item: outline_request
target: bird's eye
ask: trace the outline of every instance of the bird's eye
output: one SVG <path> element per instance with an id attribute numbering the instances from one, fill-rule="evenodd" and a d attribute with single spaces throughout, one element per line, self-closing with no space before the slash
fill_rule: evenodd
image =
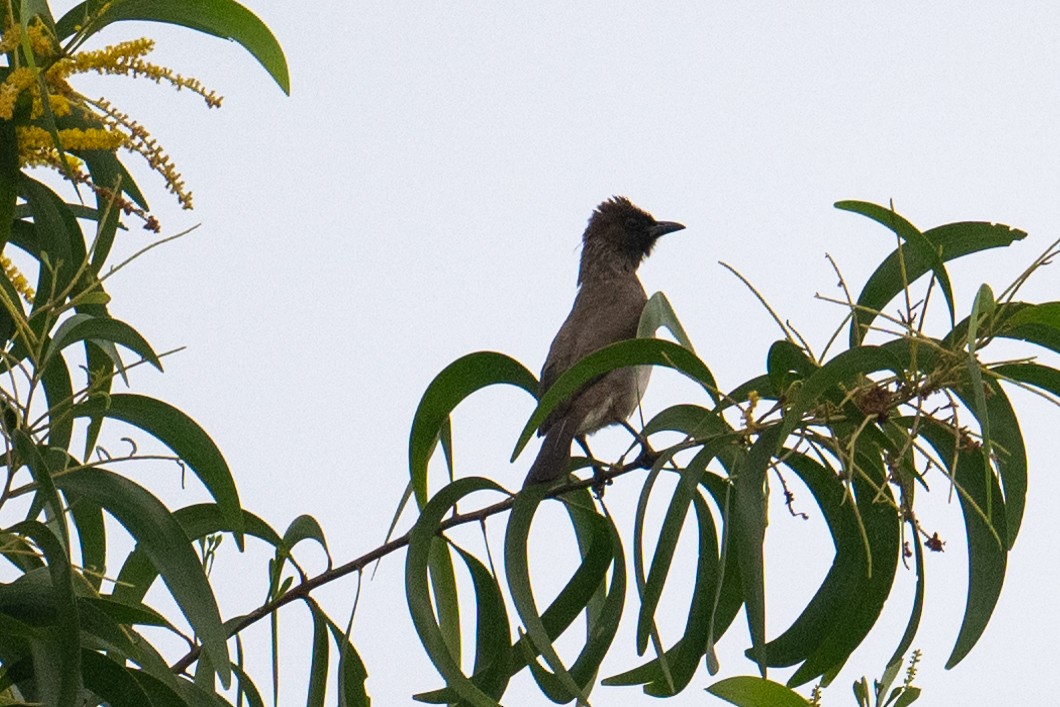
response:
<path id="1" fill-rule="evenodd" d="M 637 228 L 641 225 L 638 219 L 632 216 L 626 218 L 625 224 L 627 228 L 632 230 Z"/>

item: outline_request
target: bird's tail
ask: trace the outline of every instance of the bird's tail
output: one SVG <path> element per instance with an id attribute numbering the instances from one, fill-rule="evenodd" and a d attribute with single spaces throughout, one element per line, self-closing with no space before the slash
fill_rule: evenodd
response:
<path id="1" fill-rule="evenodd" d="M 552 426 L 546 435 L 537 457 L 532 465 L 524 482 L 524 487 L 533 484 L 551 482 L 567 474 L 569 470 L 571 454 L 570 450 L 573 439 L 573 426 L 566 420 L 562 420 Z"/>

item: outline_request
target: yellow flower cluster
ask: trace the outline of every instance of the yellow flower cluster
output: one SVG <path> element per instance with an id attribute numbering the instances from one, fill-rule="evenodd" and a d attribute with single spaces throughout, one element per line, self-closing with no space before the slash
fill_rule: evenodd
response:
<path id="1" fill-rule="evenodd" d="M 57 131 L 60 144 L 67 150 L 105 150 L 112 151 L 126 144 L 129 137 L 118 131 L 104 128 L 70 128 Z M 54 148 L 54 142 L 51 134 L 45 129 L 35 126 L 18 126 L 16 130 L 20 153 Z"/>
<path id="2" fill-rule="evenodd" d="M 186 184 L 165 151 L 143 126 L 126 114 L 116 109 L 105 98 L 93 102 L 94 106 L 103 113 L 102 120 L 107 127 L 114 130 L 124 129 L 127 133 L 126 148 L 142 155 L 147 161 L 149 166 L 164 177 L 168 190 L 175 195 L 184 209 L 192 209 L 192 193 L 186 189 Z"/>
<path id="3" fill-rule="evenodd" d="M 90 51 L 84 51 L 39 64 L 39 69 L 23 66 L 12 69 L 0 86 L 0 120 L 12 120 L 18 100 L 26 91 L 32 99 L 30 118 L 35 125 L 17 127 L 20 163 L 25 166 L 49 166 L 68 174 L 67 165 L 80 175 L 78 182 L 88 183 L 89 178 L 80 171 L 80 161 L 68 155 L 63 159 L 56 150 L 112 150 L 123 147 L 144 157 L 150 167 L 163 176 L 169 189 L 185 209 L 192 209 L 192 196 L 169 157 L 144 127 L 103 99 L 91 101 L 75 91 L 67 81 L 74 74 L 93 72 L 104 74 L 147 78 L 158 83 L 167 82 L 178 90 L 187 89 L 201 96 L 209 107 L 219 107 L 222 99 L 195 79 L 182 76 L 169 69 L 146 62 L 144 58 L 154 47 L 154 42 L 146 37 Z M 57 44 L 41 23 L 33 23 L 27 32 L 34 54 L 43 57 L 54 57 Z M 53 133 L 40 126 L 48 113 L 57 118 L 75 116 L 90 124 L 101 122 L 101 127 L 60 129 Z M 11 24 L 0 37 L 0 51 L 11 51 L 22 45 L 21 30 L 17 24 Z M 38 81 L 39 71 L 43 71 L 43 82 Z M 48 103 L 45 111 L 44 95 Z"/>
<path id="4" fill-rule="evenodd" d="M 7 256 L 0 256 L 0 267 L 8 278 L 14 288 L 28 303 L 32 304 L 35 298 L 35 292 L 21 272 Z"/>
<path id="5" fill-rule="evenodd" d="M 36 76 L 35 71 L 27 67 L 20 67 L 13 70 L 0 86 L 0 119 L 12 120 L 16 102 L 21 93 L 28 88 L 35 86 L 36 82 Z"/>
<path id="6" fill-rule="evenodd" d="M 56 48 L 56 41 L 48 28 L 36 17 L 33 22 L 28 26 L 27 31 L 30 46 L 36 58 L 45 59 L 55 56 Z M 0 37 L 0 53 L 7 53 L 21 46 L 22 39 L 21 24 L 11 23 Z"/>
<path id="7" fill-rule="evenodd" d="M 157 83 L 167 82 L 179 90 L 187 89 L 203 97 L 209 107 L 220 107 L 223 98 L 209 90 L 197 79 L 174 73 L 171 69 L 146 62 L 141 58 L 154 49 L 153 39 L 141 38 L 107 47 L 101 50 L 81 52 L 69 58 L 58 61 L 49 71 L 49 78 L 64 79 L 73 74 L 94 71 L 100 74 L 125 75 L 136 77 L 144 76 Z"/>

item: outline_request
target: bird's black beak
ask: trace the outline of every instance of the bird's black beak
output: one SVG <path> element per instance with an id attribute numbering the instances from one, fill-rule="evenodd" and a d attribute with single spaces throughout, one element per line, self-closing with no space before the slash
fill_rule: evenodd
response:
<path id="1" fill-rule="evenodd" d="M 659 221 L 649 228 L 649 235 L 654 240 L 666 234 L 685 229 L 685 225 L 675 222 L 663 221 Z"/>

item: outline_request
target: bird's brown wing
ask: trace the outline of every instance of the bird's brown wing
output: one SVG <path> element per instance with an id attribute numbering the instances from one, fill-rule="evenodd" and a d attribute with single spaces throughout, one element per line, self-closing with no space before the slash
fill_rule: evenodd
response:
<path id="1" fill-rule="evenodd" d="M 573 308 L 554 339 L 541 374 L 539 395 L 547 391 L 564 372 L 584 357 L 615 342 L 635 338 L 640 317 L 646 298 L 639 281 L 635 277 L 623 282 L 587 283 L 579 290 Z M 550 413 L 539 428 L 539 435 L 545 434 L 556 421 L 564 417 L 580 394 L 604 376 L 597 376 L 586 383 Z"/>

